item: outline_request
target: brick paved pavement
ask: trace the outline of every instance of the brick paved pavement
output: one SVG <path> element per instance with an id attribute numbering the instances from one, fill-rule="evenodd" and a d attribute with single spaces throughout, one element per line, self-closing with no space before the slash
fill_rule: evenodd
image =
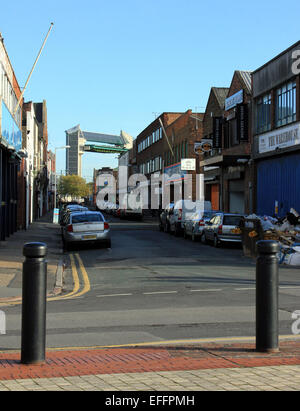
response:
<path id="1" fill-rule="evenodd" d="M 39 365 L 26 365 L 20 364 L 20 352 L 0 352 L 0 391 L 11 390 L 64 390 L 135 391 L 159 391 L 240 390 L 300 390 L 300 340 L 280 342 L 280 352 L 269 354 L 256 352 L 253 344 L 228 344 L 222 345 L 214 343 L 204 345 L 153 347 L 53 350 L 48 350 L 45 364 Z"/>

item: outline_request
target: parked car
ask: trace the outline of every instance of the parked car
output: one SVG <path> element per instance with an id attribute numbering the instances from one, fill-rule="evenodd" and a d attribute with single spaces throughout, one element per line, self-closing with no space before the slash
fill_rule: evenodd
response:
<path id="1" fill-rule="evenodd" d="M 80 212 L 74 212 L 69 214 L 66 223 L 63 227 L 62 234 L 62 238 L 64 245 L 67 250 L 73 245 L 86 244 L 100 244 L 110 249 L 111 245 L 110 228 L 102 213 L 97 211 L 82 211 Z"/>
<path id="2" fill-rule="evenodd" d="M 202 210 L 207 211 L 211 210 L 211 205 L 210 201 L 206 201 L 202 202 L 198 201 L 194 202 L 190 200 L 178 200 L 174 206 L 173 211 L 170 212 L 169 222 L 170 228 L 170 232 L 177 236 L 183 234 L 185 221 L 191 218 L 194 213 Z"/>
<path id="3" fill-rule="evenodd" d="M 59 221 L 60 225 L 63 225 L 67 215 L 71 212 L 78 211 L 88 211 L 88 208 L 77 204 L 67 204 L 61 211 L 59 217 Z"/>
<path id="4" fill-rule="evenodd" d="M 160 231 L 169 232 L 169 219 L 170 211 L 173 210 L 174 206 L 174 203 L 169 203 L 162 211 L 159 216 L 159 229 Z"/>
<path id="5" fill-rule="evenodd" d="M 212 218 L 212 216 L 219 212 L 219 211 L 210 210 L 208 211 L 204 211 L 198 210 L 196 213 L 192 214 L 192 216 L 184 222 L 184 238 L 191 237 L 192 241 L 196 241 L 202 238 L 204 227 L 207 222 Z"/>
<path id="6" fill-rule="evenodd" d="M 214 246 L 217 247 L 224 242 L 234 242 L 241 243 L 242 239 L 240 226 L 241 222 L 244 217 L 245 216 L 241 214 L 225 213 L 221 212 L 216 214 L 205 224 L 203 232 L 203 236 L 204 242 L 213 242 Z"/>
<path id="7" fill-rule="evenodd" d="M 126 198 L 123 203 L 119 206 L 118 216 L 121 218 L 129 219 L 142 220 L 143 218 L 143 211 L 141 207 L 139 206 L 132 206 L 128 200 L 128 198 Z"/>

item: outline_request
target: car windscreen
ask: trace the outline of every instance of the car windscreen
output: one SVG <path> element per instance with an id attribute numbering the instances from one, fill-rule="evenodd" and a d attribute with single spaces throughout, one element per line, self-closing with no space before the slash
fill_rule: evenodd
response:
<path id="1" fill-rule="evenodd" d="M 242 218 L 241 216 L 233 216 L 225 215 L 223 219 L 223 225 L 236 226 L 238 226 L 239 225 Z"/>
<path id="2" fill-rule="evenodd" d="M 214 211 L 204 211 L 203 216 L 203 218 L 207 219 L 210 218 L 215 214 L 217 213 Z"/>
<path id="3" fill-rule="evenodd" d="M 93 222 L 102 222 L 104 221 L 102 216 L 99 214 L 81 214 L 77 215 L 73 215 L 72 218 L 72 224 L 81 223 L 88 222 L 86 223 Z"/>

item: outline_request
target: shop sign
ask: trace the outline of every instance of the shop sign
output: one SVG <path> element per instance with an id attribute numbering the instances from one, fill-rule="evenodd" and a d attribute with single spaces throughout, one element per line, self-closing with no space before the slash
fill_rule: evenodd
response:
<path id="1" fill-rule="evenodd" d="M 243 89 L 233 95 L 229 97 L 225 100 L 225 111 L 227 111 L 233 108 L 239 104 L 243 103 Z"/>
<path id="2" fill-rule="evenodd" d="M 166 183 L 174 182 L 177 181 L 184 180 L 185 176 L 187 173 L 187 171 L 183 170 L 181 170 L 181 163 L 177 163 L 170 166 L 164 168 L 165 180 Z"/>
<path id="3" fill-rule="evenodd" d="M 212 140 L 210 139 L 202 139 L 201 142 L 195 142 L 194 145 L 194 152 L 198 155 L 205 153 L 203 152 L 208 152 L 212 150 Z"/>
<path id="4" fill-rule="evenodd" d="M 196 160 L 195 158 L 192 158 L 188 159 L 181 159 L 181 170 L 184 171 L 195 171 L 196 169 Z"/>
<path id="5" fill-rule="evenodd" d="M 260 154 L 284 148 L 291 147 L 295 146 L 300 144 L 300 124 L 298 123 L 295 125 L 287 126 L 283 128 L 269 132 L 259 136 L 258 139 L 259 146 L 258 151 Z"/>
<path id="6" fill-rule="evenodd" d="M 247 104 L 239 104 L 237 107 L 237 136 L 239 141 L 248 141 L 248 108 Z"/>
<path id="7" fill-rule="evenodd" d="M 2 102 L 2 110 L 1 133 L 1 140 L 4 141 L 7 145 L 11 146 L 17 151 L 19 151 L 22 147 L 22 133 L 14 119 L 3 101 Z"/>
<path id="8" fill-rule="evenodd" d="M 213 117 L 213 148 L 222 148 L 222 117 Z"/>

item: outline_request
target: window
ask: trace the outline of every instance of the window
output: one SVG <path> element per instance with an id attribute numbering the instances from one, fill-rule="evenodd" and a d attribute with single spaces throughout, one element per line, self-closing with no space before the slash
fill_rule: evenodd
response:
<path id="1" fill-rule="evenodd" d="M 257 100 L 256 105 L 256 129 L 257 133 L 260 133 L 265 132 L 271 129 L 271 95 L 272 94 L 268 93 Z"/>
<path id="2" fill-rule="evenodd" d="M 231 147 L 236 145 L 239 144 L 237 133 L 237 120 L 236 118 L 229 121 L 229 130 L 228 128 L 229 134 L 229 139 L 230 145 Z"/>
<path id="3" fill-rule="evenodd" d="M 290 123 L 296 120 L 296 82 L 290 82 L 280 87 L 276 91 L 275 117 L 276 127 L 278 127 Z"/>
<path id="4" fill-rule="evenodd" d="M 76 215 L 72 216 L 72 224 L 90 222 L 103 222 L 103 219 L 101 215 L 99 214 L 78 214 L 80 215 Z"/>

